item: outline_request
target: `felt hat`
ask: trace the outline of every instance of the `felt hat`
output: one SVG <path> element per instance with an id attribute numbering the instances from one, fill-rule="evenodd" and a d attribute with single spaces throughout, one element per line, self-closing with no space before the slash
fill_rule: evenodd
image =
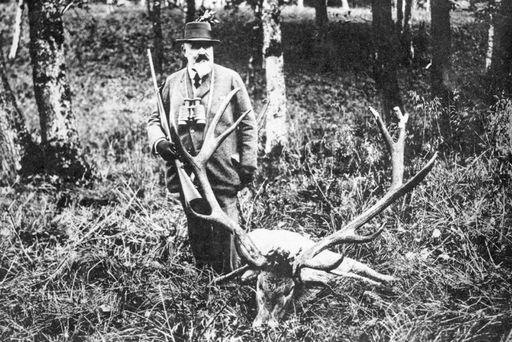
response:
<path id="1" fill-rule="evenodd" d="M 177 42 L 207 42 L 218 43 L 221 41 L 212 38 L 211 29 L 211 25 L 206 22 L 190 22 L 185 24 L 185 33 L 183 39 L 176 39 Z"/>

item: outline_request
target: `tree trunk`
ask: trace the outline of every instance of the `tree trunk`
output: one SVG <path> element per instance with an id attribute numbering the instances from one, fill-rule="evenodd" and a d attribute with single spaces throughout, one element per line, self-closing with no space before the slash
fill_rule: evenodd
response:
<path id="1" fill-rule="evenodd" d="M 156 73 L 161 75 L 164 57 L 163 44 L 163 37 L 161 21 L 161 0 L 149 0 L 151 3 L 150 7 L 149 16 L 152 22 L 153 33 L 154 37 L 153 44 L 154 51 L 153 56 L 154 60 L 153 61 Z"/>
<path id="2" fill-rule="evenodd" d="M 9 84 L 6 73 L 6 67 L 3 53 L 0 49 L 0 75 L 1 79 L 0 86 L 0 182 L 7 180 L 10 184 L 15 180 L 22 167 L 21 160 L 25 153 L 25 149 L 31 142 L 31 137 L 26 129 L 25 120 L 17 105 L 16 101 Z"/>
<path id="3" fill-rule="evenodd" d="M 491 67 L 491 72 L 493 88 L 493 91 L 498 92 L 504 92 L 507 97 L 512 93 L 512 0 L 502 0 L 497 13 L 496 12 L 494 43 Z"/>
<path id="4" fill-rule="evenodd" d="M 317 25 L 321 27 L 325 25 L 328 21 L 327 2 L 327 0 L 315 0 L 315 20 Z"/>
<path id="5" fill-rule="evenodd" d="M 404 8 L 403 4 L 403 0 L 396 0 L 396 24 L 397 32 L 399 32 L 401 34 L 403 28 Z"/>
<path id="6" fill-rule="evenodd" d="M 396 33 L 399 39 L 400 43 L 400 60 L 409 61 L 413 58 L 413 52 L 411 32 L 411 22 L 412 0 L 396 0 Z"/>
<path id="7" fill-rule="evenodd" d="M 431 81 L 432 96 L 440 98 L 444 102 L 449 100 L 452 92 L 451 77 L 451 40 L 450 13 L 451 5 L 450 0 L 431 0 L 431 30 L 432 52 Z"/>
<path id="8" fill-rule="evenodd" d="M 287 145 L 288 136 L 286 119 L 287 117 L 286 94 L 284 72 L 284 63 L 280 19 L 280 8 L 278 0 L 265 0 L 263 3 L 262 20 L 263 36 L 263 56 L 265 60 L 266 72 L 266 86 L 269 105 L 266 116 L 266 141 L 265 152 L 269 154 L 276 151 L 280 152 L 281 148 Z"/>
<path id="9" fill-rule="evenodd" d="M 396 33 L 392 19 L 392 5 L 391 0 L 373 0 L 372 5 L 372 16 L 373 21 L 372 25 L 374 42 L 374 77 L 381 100 L 383 116 L 388 120 L 395 106 L 402 108 L 402 104 L 397 76 L 397 64 L 396 60 L 398 43 Z"/>
<path id="10" fill-rule="evenodd" d="M 196 6 L 195 0 L 186 0 L 186 22 L 190 22 L 194 21 L 195 18 Z"/>
<path id="11" fill-rule="evenodd" d="M 403 21 L 402 27 L 401 38 L 402 50 L 403 55 L 406 60 L 411 61 L 414 57 L 414 51 L 412 41 L 411 27 L 412 15 L 412 8 L 413 0 L 405 0 L 405 5 Z"/>
<path id="12" fill-rule="evenodd" d="M 298 8 L 302 9 L 303 7 L 304 9 L 304 0 L 297 0 L 297 4 Z"/>
<path id="13" fill-rule="evenodd" d="M 345 12 L 346 11 L 350 10 L 350 6 L 349 5 L 348 0 L 342 0 L 342 8 Z"/>
<path id="14" fill-rule="evenodd" d="M 488 29 L 487 42 L 486 56 L 485 61 L 485 71 L 490 73 L 491 69 L 493 56 L 494 44 L 495 19 L 496 18 L 495 7 L 501 3 L 501 0 L 494 1 L 490 0 L 488 8 L 489 13 L 488 18 L 489 25 Z"/>
<path id="15" fill-rule="evenodd" d="M 248 88 L 252 93 L 256 88 L 256 84 L 255 82 L 257 73 L 259 73 L 263 68 L 263 60 L 262 56 L 263 42 L 262 15 L 262 4 L 259 0 L 254 7 L 254 12 L 255 20 L 249 23 L 250 27 L 250 55 L 248 63 L 248 69 L 246 83 Z"/>
<path id="16" fill-rule="evenodd" d="M 30 54 L 33 71 L 34 92 L 39 114 L 41 131 L 41 141 L 43 153 L 43 168 L 46 173 L 56 175 L 67 180 L 75 180 L 90 175 L 90 169 L 84 161 L 78 136 L 74 123 L 74 117 L 71 108 L 71 92 L 66 79 L 66 69 L 64 53 L 64 33 L 60 7 L 58 0 L 32 0 L 28 2 L 30 33 Z"/>

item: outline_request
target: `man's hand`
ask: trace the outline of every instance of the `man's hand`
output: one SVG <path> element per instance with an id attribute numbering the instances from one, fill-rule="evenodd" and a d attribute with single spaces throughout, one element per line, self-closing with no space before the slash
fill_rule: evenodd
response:
<path id="1" fill-rule="evenodd" d="M 159 155 L 165 160 L 168 161 L 172 161 L 178 158 L 177 157 L 177 156 L 173 146 L 170 142 L 166 140 L 161 140 L 156 146 L 156 150 Z"/>

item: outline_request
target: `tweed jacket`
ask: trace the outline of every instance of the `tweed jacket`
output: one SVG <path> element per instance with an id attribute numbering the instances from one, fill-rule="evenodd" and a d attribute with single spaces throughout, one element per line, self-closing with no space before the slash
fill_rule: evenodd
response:
<path id="1" fill-rule="evenodd" d="M 248 110 L 252 110 L 241 122 L 238 127 L 219 147 L 207 164 L 208 177 L 213 189 L 225 193 L 235 194 L 241 184 L 239 173 L 241 168 L 253 173 L 257 166 L 257 125 L 248 94 L 241 77 L 233 70 L 214 64 L 212 71 L 197 89 L 195 97 L 201 98 L 201 103 L 206 110 L 206 125 L 201 127 L 194 126 L 190 129 L 178 125 L 178 132 L 185 147 L 190 152 L 198 151 L 202 146 L 204 134 L 224 98 L 233 88 L 241 88 L 226 109 L 216 128 L 216 135 L 220 134 L 233 124 L 241 114 Z M 178 123 L 179 108 L 183 105 L 185 98 L 190 98 L 193 93 L 191 81 L 186 68 L 168 76 L 160 91 L 168 122 L 175 119 Z M 153 153 L 156 154 L 156 144 L 163 139 L 167 139 L 164 127 L 159 114 L 155 111 L 149 117 L 147 127 L 149 142 Z M 173 162 L 167 162 L 166 184 L 171 192 L 179 192 L 179 182 Z"/>

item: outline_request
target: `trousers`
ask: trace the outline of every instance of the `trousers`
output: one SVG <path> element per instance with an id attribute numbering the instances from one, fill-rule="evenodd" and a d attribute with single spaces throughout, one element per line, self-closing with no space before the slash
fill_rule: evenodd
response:
<path id="1" fill-rule="evenodd" d="M 235 269 L 240 263 L 238 254 L 235 247 L 233 234 L 220 226 L 195 217 L 187 213 L 188 232 L 190 245 L 197 267 L 211 266 L 217 273 L 228 273 Z M 223 211 L 232 219 L 239 223 L 239 211 L 237 205 L 237 197 L 232 195 L 217 194 L 216 197 Z"/>

